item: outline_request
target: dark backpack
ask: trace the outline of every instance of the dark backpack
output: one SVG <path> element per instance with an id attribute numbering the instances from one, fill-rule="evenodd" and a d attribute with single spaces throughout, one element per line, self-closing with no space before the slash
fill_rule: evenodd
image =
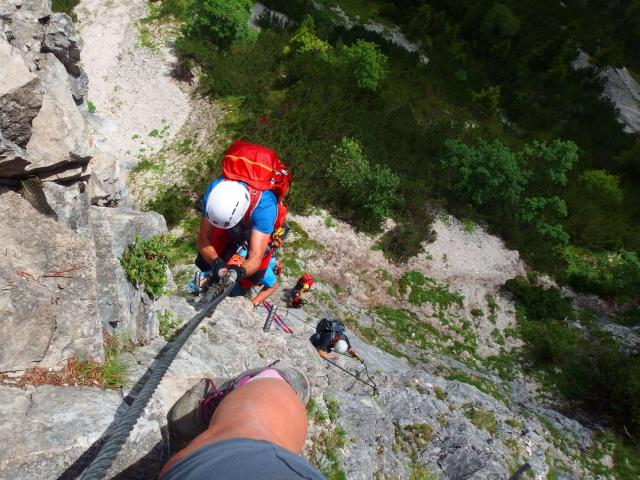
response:
<path id="1" fill-rule="evenodd" d="M 325 318 L 318 323 L 316 327 L 316 332 L 320 334 L 331 333 L 331 341 L 338 335 L 342 336 L 346 330 L 345 324 L 337 320 L 329 320 Z"/>

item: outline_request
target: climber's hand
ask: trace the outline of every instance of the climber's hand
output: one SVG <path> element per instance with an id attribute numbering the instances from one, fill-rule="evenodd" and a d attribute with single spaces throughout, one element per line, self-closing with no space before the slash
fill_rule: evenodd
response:
<path id="1" fill-rule="evenodd" d="M 231 271 L 235 271 L 236 273 L 236 280 L 240 280 L 246 276 L 246 270 L 243 266 L 237 265 L 229 265 L 225 268 L 220 270 L 220 276 L 222 276 L 226 273 Z"/>

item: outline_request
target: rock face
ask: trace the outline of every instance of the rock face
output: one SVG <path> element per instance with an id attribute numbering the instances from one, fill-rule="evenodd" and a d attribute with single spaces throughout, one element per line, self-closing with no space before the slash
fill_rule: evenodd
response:
<path id="1" fill-rule="evenodd" d="M 625 125 L 624 131 L 628 133 L 640 133 L 640 86 L 636 80 L 630 74 L 626 67 L 621 68 L 608 68 L 601 75 L 606 79 L 605 88 L 605 95 L 612 100 L 618 111 L 620 121 Z"/>
<path id="2" fill-rule="evenodd" d="M 114 156 L 101 152 L 97 152 L 92 159 L 90 164 L 91 168 L 91 176 L 89 182 L 89 193 L 92 204 L 102 206 L 110 206 L 116 204 L 121 200 L 126 197 L 126 192 L 120 178 L 120 170 L 118 162 Z"/>
<path id="3" fill-rule="evenodd" d="M 152 302 L 144 292 L 135 288 L 128 280 L 119 260 L 126 247 L 138 236 L 143 240 L 167 231 L 165 219 L 160 215 L 152 212 L 144 213 L 133 210 L 91 207 L 90 218 L 92 233 L 95 242 L 98 296 L 98 311 L 102 325 L 109 329 L 117 328 L 125 332 L 135 341 L 149 340 L 157 335 L 157 328 L 152 312 Z"/>
<path id="4" fill-rule="evenodd" d="M 51 52 L 60 60 L 70 74 L 77 76 L 81 73 L 78 64 L 83 44 L 82 40 L 76 32 L 72 20 L 67 14 L 61 13 L 53 13 L 48 21 L 42 47 L 42 52 Z"/>
<path id="5" fill-rule="evenodd" d="M 22 172 L 29 163 L 27 159 L 26 151 L 15 144 L 5 139 L 0 132 L 0 177 L 10 177 L 20 172 Z"/>
<path id="6" fill-rule="evenodd" d="M 46 67 L 42 72 L 42 80 L 46 89 L 41 110 L 33 121 L 33 132 L 30 140 L 26 147 L 31 163 L 27 170 L 32 173 L 89 163 L 91 157 L 93 145 L 86 124 L 71 95 L 68 77 L 63 65 L 57 60 L 53 54 L 46 54 L 44 61 Z"/>
<path id="7" fill-rule="evenodd" d="M 40 89 L 40 82 L 37 76 L 30 72 L 20 53 L 7 42 L 4 36 L 0 34 L 0 63 L 3 69 L 3 73 L 0 77 L 0 131 L 5 139 L 21 146 L 25 146 L 31 136 L 31 123 L 42 105 L 42 93 Z"/>
<path id="8" fill-rule="evenodd" d="M 75 354 L 97 359 L 103 358 L 101 329 L 96 309 L 95 252 L 91 241 L 78 235 L 63 225 L 43 216 L 16 193 L 6 192 L 0 195 L 0 244 L 3 248 L 4 259 L 0 266 L 0 288 L 4 293 L 0 305 L 0 316 L 3 320 L 3 334 L 0 340 L 0 371 L 23 370 L 32 366 L 59 367 L 59 362 Z M 64 270 L 68 272 L 55 274 Z"/>

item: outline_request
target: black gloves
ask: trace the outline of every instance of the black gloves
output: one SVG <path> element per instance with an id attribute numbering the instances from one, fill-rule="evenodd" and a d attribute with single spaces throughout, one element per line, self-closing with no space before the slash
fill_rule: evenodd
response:
<path id="1" fill-rule="evenodd" d="M 215 259 L 211 265 L 212 277 L 213 282 L 215 283 L 219 282 L 220 278 L 219 277 L 219 272 L 220 268 L 222 268 L 226 266 L 225 262 L 220 258 L 219 257 Z"/>

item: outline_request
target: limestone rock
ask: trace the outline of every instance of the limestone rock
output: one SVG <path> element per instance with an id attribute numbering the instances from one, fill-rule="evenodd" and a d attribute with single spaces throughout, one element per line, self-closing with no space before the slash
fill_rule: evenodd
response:
<path id="1" fill-rule="evenodd" d="M 87 232 L 89 224 L 89 209 L 90 205 L 86 183 L 80 182 L 74 183 L 68 186 L 64 186 L 53 182 L 43 182 L 43 189 L 47 202 L 57 215 L 58 221 L 74 231 L 87 236 Z"/>
<path id="2" fill-rule="evenodd" d="M 83 44 L 81 37 L 76 32 L 72 19 L 66 13 L 53 13 L 50 18 L 47 24 L 42 48 L 44 52 L 51 52 L 60 60 L 71 75 L 76 76 L 80 75 L 80 68 L 78 64 Z"/>
<path id="3" fill-rule="evenodd" d="M 76 353 L 95 359 L 103 358 L 102 334 L 96 310 L 95 253 L 92 241 L 79 236 L 63 225 L 40 214 L 25 200 L 15 193 L 9 191 L 0 195 L 0 243 L 4 257 L 0 265 L 0 289 L 4 292 L 0 300 L 0 316 L 3 320 L 3 334 L 0 338 L 0 371 L 22 370 L 33 366 L 54 367 L 59 368 L 61 361 Z M 68 269 L 61 277 L 49 277 L 45 276 Z"/>
<path id="4" fill-rule="evenodd" d="M 95 241 L 98 295 L 98 313 L 103 326 L 110 329 L 116 328 L 127 333 L 135 341 L 148 340 L 157 336 L 157 325 L 153 315 L 152 303 L 145 293 L 137 289 L 127 280 L 126 275 L 120 264 L 119 259 L 126 248 L 138 235 L 142 240 L 167 231 L 166 224 L 162 215 L 151 212 L 146 213 L 121 208 L 117 209 L 93 206 L 90 210 L 90 221 L 93 237 Z"/>
<path id="5" fill-rule="evenodd" d="M 21 173 L 29 163 L 26 157 L 27 157 L 26 151 L 13 143 L 3 138 L 3 137 L 0 131 L 0 177 L 10 177 Z"/>
<path id="6" fill-rule="evenodd" d="M 86 163 L 91 159 L 93 145 L 87 126 L 71 95 L 67 72 L 57 59 L 51 54 L 47 54 L 45 58 L 45 66 L 41 73 L 43 83 L 46 89 L 41 110 L 33 121 L 33 132 L 26 149 L 32 162 L 27 170 L 32 173 L 74 166 L 79 163 Z"/>
<path id="7" fill-rule="evenodd" d="M 58 387 L 46 385 L 24 391 L 16 388 L 0 387 L 0 424 L 2 431 L 11 435 L 13 441 L 5 444 L 0 454 L 0 478 L 27 479 L 77 478 L 92 457 L 84 453 L 108 430 L 114 417 L 120 416 L 125 410 L 121 396 L 118 392 L 86 387 Z M 162 438 L 158 423 L 141 418 L 120 453 L 114 466 L 110 471 L 109 478 L 128 467 L 146 454 Z"/>
<path id="8" fill-rule="evenodd" d="M 21 10 L 34 12 L 38 17 L 42 17 L 51 14 L 52 2 L 51 0 L 0 0 L 0 12 L 5 13 L 12 14 L 17 11 Z"/>
<path id="9" fill-rule="evenodd" d="M 34 74 L 30 72 L 18 50 L 12 47 L 2 35 L 0 35 L 0 63 L 3 71 L 0 77 L 0 133 L 8 140 L 20 146 L 24 146 L 29 140 L 32 133 L 31 124 L 41 107 L 42 103 L 42 94 L 40 90 L 40 81 Z"/>
<path id="10" fill-rule="evenodd" d="M 76 164 L 63 165 L 53 169 L 40 172 L 38 172 L 38 177 L 44 181 L 57 181 L 61 182 L 80 181 L 85 181 L 89 179 L 91 175 L 90 165 L 86 163 L 74 163 Z"/>
<path id="11" fill-rule="evenodd" d="M 44 27 L 41 16 L 30 10 L 18 9 L 11 15 L 7 14 L 5 32 L 10 43 L 21 52 L 26 61 L 30 70 L 33 71 L 35 66 L 33 62 L 34 58 L 41 50 L 41 46 L 44 39 Z"/>
<path id="12" fill-rule="evenodd" d="M 630 74 L 626 67 L 621 68 L 607 68 L 601 75 L 606 79 L 605 86 L 605 94 L 614 104 L 618 112 L 618 116 L 621 123 L 625 124 L 624 131 L 628 133 L 640 133 L 640 86 Z"/>
<path id="13" fill-rule="evenodd" d="M 70 75 L 69 79 L 70 83 L 71 92 L 74 99 L 77 104 L 82 103 L 83 99 L 87 96 L 88 90 L 88 86 L 89 80 L 85 70 L 81 67 L 78 67 L 79 71 L 77 75 Z"/>
<path id="14" fill-rule="evenodd" d="M 89 180 L 89 193 L 92 205 L 111 206 L 117 203 L 126 196 L 126 190 L 120 178 L 120 170 L 118 161 L 115 157 L 103 152 L 97 152 L 90 162 L 92 174 Z"/>

